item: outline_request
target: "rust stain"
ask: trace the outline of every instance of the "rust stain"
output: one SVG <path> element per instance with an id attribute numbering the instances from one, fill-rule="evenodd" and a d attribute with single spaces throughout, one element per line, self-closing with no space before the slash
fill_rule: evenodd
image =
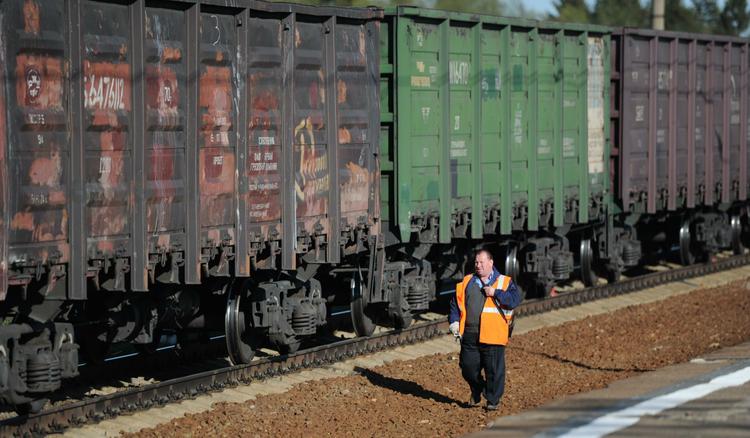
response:
<path id="1" fill-rule="evenodd" d="M 11 229 L 16 230 L 34 231 L 34 217 L 33 213 L 29 212 L 17 212 L 11 221 Z"/>
<path id="2" fill-rule="evenodd" d="M 174 62 L 176 63 L 181 61 L 182 57 L 182 53 L 180 48 L 176 48 L 167 46 L 161 47 L 161 56 L 160 58 L 162 63 Z"/>
<path id="3" fill-rule="evenodd" d="M 91 236 L 108 236 L 124 234 L 128 227 L 130 196 L 130 176 L 129 163 L 123 151 L 128 148 L 128 123 L 124 116 L 131 111 L 132 82 L 129 62 L 97 62 L 83 60 L 83 98 L 87 116 L 88 128 L 99 135 L 88 137 L 94 144 L 87 144 L 87 148 L 96 150 L 94 157 L 87 159 L 87 172 L 93 173 L 93 179 L 88 180 L 95 185 L 88 193 L 97 201 L 88 205 L 88 231 Z M 97 249 L 105 253 L 110 253 L 114 250 L 112 242 L 104 240 L 93 244 Z M 120 47 L 120 53 L 127 53 L 127 49 Z"/>
<path id="4" fill-rule="evenodd" d="M 29 174 L 30 182 L 35 185 L 51 187 L 59 187 L 61 182 L 62 168 L 61 158 L 58 151 L 53 151 L 52 156 L 50 157 L 41 157 L 34 160 L 31 164 Z"/>
<path id="5" fill-rule="evenodd" d="M 26 0 L 23 7 L 24 25 L 24 33 L 36 35 L 39 34 L 40 28 L 40 10 L 39 6 L 37 2 L 33 0 Z"/>
<path id="6" fill-rule="evenodd" d="M 48 204 L 51 205 L 66 206 L 67 196 L 65 191 L 59 190 L 52 190 L 48 192 Z"/>
<path id="7" fill-rule="evenodd" d="M 229 146 L 228 134 L 216 134 L 216 131 L 226 132 L 232 129 L 232 95 L 231 70 L 226 67 L 219 67 L 207 66 L 200 80 L 200 106 L 206 109 L 202 119 L 202 126 L 205 144 L 215 146 Z"/>
<path id="8" fill-rule="evenodd" d="M 278 95 L 274 93 L 275 90 L 264 89 L 253 94 L 250 104 L 251 108 L 251 114 L 249 124 L 250 131 L 260 130 L 263 132 L 257 132 L 250 138 L 255 138 L 258 136 L 266 136 L 269 134 L 268 130 L 274 126 L 272 118 L 273 111 L 279 111 L 279 102 Z M 250 76 L 250 81 L 251 91 L 259 81 L 259 75 L 255 74 Z"/>
<path id="9" fill-rule="evenodd" d="M 280 145 L 278 137 L 280 103 L 279 99 L 280 89 L 280 78 L 274 76 L 272 72 L 260 72 L 251 74 L 249 78 L 250 100 L 250 113 L 248 131 L 250 142 L 246 165 L 246 170 L 249 180 L 247 215 L 250 222 L 264 222 L 277 221 L 281 218 L 279 165 L 280 159 Z"/>
<path id="10" fill-rule="evenodd" d="M 60 240 L 65 240 L 67 236 L 67 211 L 63 210 L 60 222 L 53 220 L 48 220 L 45 214 L 36 214 L 30 211 L 25 211 L 17 212 L 13 217 L 10 224 L 10 228 L 15 231 L 24 231 L 31 232 L 30 242 L 46 242 Z"/>
<path id="11" fill-rule="evenodd" d="M 353 162 L 348 162 L 345 167 L 348 180 L 341 184 L 340 192 L 341 208 L 341 212 L 367 212 L 369 205 L 369 190 L 370 172 L 365 168 Z"/>
<path id="12" fill-rule="evenodd" d="M 155 132 L 148 158 L 148 179 L 151 189 L 150 198 L 146 208 L 148 231 L 155 233 L 161 233 L 182 227 L 184 223 L 178 189 L 184 179 L 179 167 L 178 154 L 184 151 L 184 146 L 177 144 L 176 130 L 180 125 L 180 111 L 181 96 L 177 73 L 172 67 L 160 64 L 151 64 L 146 67 L 147 105 L 151 128 Z M 158 244 L 165 248 L 169 248 L 169 239 Z"/>
<path id="13" fill-rule="evenodd" d="M 345 103 L 347 100 L 347 84 L 341 79 L 339 79 L 337 83 L 337 103 L 340 104 Z"/>
<path id="14" fill-rule="evenodd" d="M 146 69 L 146 82 L 147 108 L 157 110 L 159 127 L 164 129 L 178 126 L 179 120 L 180 90 L 176 72 L 171 68 L 159 65 L 149 65 Z"/>
<path id="15" fill-rule="evenodd" d="M 325 153 L 325 149 L 316 147 L 314 138 L 312 118 L 306 118 L 294 129 L 295 145 L 295 189 L 297 205 L 297 217 L 316 216 L 327 214 L 328 206 L 329 176 L 328 169 L 328 159 Z"/>
<path id="16" fill-rule="evenodd" d="M 338 143 L 341 144 L 347 144 L 351 143 L 352 139 L 351 133 L 348 129 L 344 127 L 340 127 L 338 130 Z"/>
<path id="17" fill-rule="evenodd" d="M 110 254 L 114 253 L 115 249 L 115 242 L 110 240 L 101 240 L 96 243 L 95 248 L 100 252 L 104 254 Z"/>
<path id="18" fill-rule="evenodd" d="M 157 239 L 156 246 L 159 248 L 166 249 L 170 248 L 171 244 L 171 235 L 166 233 L 162 233 L 164 234 L 159 234 Z"/>
<path id="19" fill-rule="evenodd" d="M 206 66 L 201 75 L 199 85 L 200 92 L 199 105 L 203 110 L 202 125 L 203 147 L 200 151 L 200 183 L 201 223 L 204 227 L 233 224 L 233 207 L 235 172 L 234 136 L 228 135 L 232 128 L 233 116 L 231 69 L 227 67 Z"/>
<path id="20" fill-rule="evenodd" d="M 200 152 L 201 174 L 201 196 L 206 197 L 223 194 L 231 194 L 234 189 L 234 173 L 235 159 L 234 152 L 230 150 L 210 148 L 212 149 L 202 149 Z"/>

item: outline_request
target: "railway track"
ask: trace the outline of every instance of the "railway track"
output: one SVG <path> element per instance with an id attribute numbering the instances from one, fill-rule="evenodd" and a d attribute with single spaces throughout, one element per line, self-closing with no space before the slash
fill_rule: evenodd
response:
<path id="1" fill-rule="evenodd" d="M 307 349 L 288 356 L 267 357 L 246 365 L 240 365 L 211 370 L 54 407 L 36 414 L 13 417 L 0 422 L 0 436 L 31 436 L 59 432 L 69 427 L 95 422 L 120 415 L 195 397 L 200 394 L 215 391 L 256 380 L 332 363 L 402 345 L 411 344 L 444 334 L 447 328 L 447 319 L 415 324 L 404 330 L 387 332 L 367 338 L 348 339 Z M 526 301 L 517 310 L 516 316 L 521 317 L 576 305 L 586 302 L 632 292 L 668 283 L 702 276 L 750 264 L 750 254 L 735 256 L 709 263 L 690 266 L 647 274 L 619 282 L 565 293 L 552 297 Z"/>

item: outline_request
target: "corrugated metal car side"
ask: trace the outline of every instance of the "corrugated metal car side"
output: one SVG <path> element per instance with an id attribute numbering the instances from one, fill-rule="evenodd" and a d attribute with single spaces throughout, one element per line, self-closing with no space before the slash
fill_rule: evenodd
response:
<path id="1" fill-rule="evenodd" d="M 56 287 L 56 280 L 62 275 L 61 267 L 70 260 L 69 229 L 70 218 L 71 151 L 68 134 L 71 128 L 67 112 L 69 96 L 68 88 L 69 72 L 67 61 L 67 11 L 64 2 L 40 0 L 19 2 L 3 2 L 3 37 L 4 60 L 2 64 L 6 103 L 3 107 L 7 129 L 5 152 L 6 165 L 4 178 L 6 231 L 4 238 L 7 254 L 3 259 L 8 270 L 15 265 L 16 273 L 7 280 L 11 285 L 25 285 L 32 281 L 34 271 L 49 266 L 47 293 L 48 298 L 60 298 L 60 288 Z"/>
<path id="2" fill-rule="evenodd" d="M 377 64 L 377 23 L 382 13 L 371 9 L 325 8 L 247 1 L 228 6 L 223 2 L 117 2 L 86 0 L 26 0 L 3 3 L 4 42 L 8 126 L 4 189 L 11 188 L 0 205 L 7 221 L 0 242 L 9 254 L 2 259 L 17 269 L 11 279 L 16 284 L 31 281 L 17 270 L 26 267 L 51 271 L 50 281 L 67 276 L 60 298 L 85 299 L 88 282 L 109 290 L 147 291 L 152 283 L 199 283 L 208 276 L 249 276 L 252 268 L 295 268 L 298 256 L 309 254 L 307 261 L 337 263 L 342 241 L 352 242 L 363 227 L 377 232 L 377 163 L 378 85 L 371 59 Z M 274 265 L 281 252 L 281 266 Z"/>
<path id="3" fill-rule="evenodd" d="M 552 24 L 402 7 L 386 12 L 388 30 L 383 32 L 383 129 L 392 143 L 381 147 L 390 160 L 384 161 L 384 200 L 390 200 L 389 207 L 402 242 L 409 241 L 412 232 L 419 232 L 421 241 L 448 242 L 453 238 L 479 238 L 486 234 L 510 234 L 512 230 L 531 230 L 570 223 L 587 223 L 591 216 L 603 215 L 609 181 L 605 160 L 608 155 L 608 99 L 609 39 L 605 28 Z"/>
<path id="4" fill-rule="evenodd" d="M 619 195 L 624 211 L 652 213 L 715 204 L 729 204 L 747 199 L 747 104 L 747 42 L 741 39 L 700 35 L 626 29 L 617 35 L 622 57 L 620 74 L 622 90 L 620 112 L 622 116 L 621 133 L 616 137 L 620 141 L 621 177 Z"/>

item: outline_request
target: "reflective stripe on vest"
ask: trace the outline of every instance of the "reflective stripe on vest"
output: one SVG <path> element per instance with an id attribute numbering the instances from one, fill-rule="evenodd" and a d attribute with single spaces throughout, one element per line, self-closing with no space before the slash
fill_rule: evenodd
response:
<path id="1" fill-rule="evenodd" d="M 512 309 L 499 308 L 491 297 L 486 298 L 480 319 L 480 335 L 479 339 L 480 343 L 496 345 L 507 345 L 509 334 L 508 328 L 513 318 L 513 313 Z M 463 335 L 465 326 L 466 316 L 465 293 L 467 288 L 472 280 L 473 275 L 468 275 L 456 286 L 456 298 L 460 313 L 459 332 Z M 511 281 L 510 277 L 500 275 L 496 280 L 492 286 L 499 291 L 506 291 Z"/>

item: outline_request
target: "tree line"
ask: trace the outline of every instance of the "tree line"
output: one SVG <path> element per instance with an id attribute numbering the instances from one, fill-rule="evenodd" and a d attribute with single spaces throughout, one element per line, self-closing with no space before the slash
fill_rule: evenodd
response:
<path id="1" fill-rule="evenodd" d="M 464 12 L 470 12 L 547 20 L 645 28 L 651 27 L 651 0 L 568 0 L 555 0 L 553 13 L 540 15 L 528 9 L 521 0 L 336 0 L 285 0 L 301 3 L 344 6 L 376 6 L 385 7 L 403 4 Z M 725 0 L 721 2 L 714 0 L 665 0 L 665 29 L 672 31 L 707 33 L 740 36 L 746 35 L 750 24 L 750 10 L 748 10 L 748 0 Z"/>
<path id="2" fill-rule="evenodd" d="M 721 5 L 715 0 L 665 0 L 665 30 L 718 34 L 738 36 L 743 35 L 750 24 L 750 12 L 748 8 L 747 0 L 727 0 Z M 556 0 L 556 15 L 549 18 L 562 21 L 584 22 L 612 26 L 651 27 L 651 3 L 643 4 L 638 0 L 597 0 L 591 7 L 583 0 Z"/>

